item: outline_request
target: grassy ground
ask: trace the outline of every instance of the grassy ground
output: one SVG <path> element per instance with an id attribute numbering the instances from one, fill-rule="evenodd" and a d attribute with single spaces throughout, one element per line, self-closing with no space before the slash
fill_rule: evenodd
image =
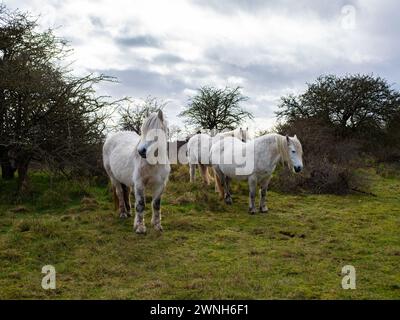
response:
<path id="1" fill-rule="evenodd" d="M 149 204 L 146 210 L 148 234 L 144 236 L 133 234 L 133 218 L 122 222 L 112 208 L 111 196 L 106 188 L 57 179 L 50 180 L 48 176 L 38 173 L 31 176 L 31 184 L 34 190 L 19 203 L 10 203 L 10 191 L 14 186 L 13 182 L 0 182 L 0 298 L 33 298 L 192 299 L 335 299 L 369 299 L 400 298 L 400 239 L 399 235 L 400 217 L 400 178 L 388 176 L 384 177 L 370 172 L 373 182 L 372 191 L 378 196 L 358 195 L 341 196 L 323 195 L 296 195 L 269 193 L 269 214 L 250 216 L 247 212 L 247 189 L 245 185 L 234 185 L 234 206 L 227 207 L 217 199 L 212 187 L 204 188 L 201 184 L 189 185 L 186 171 L 180 169 L 173 172 L 162 206 L 164 233 L 160 234 L 150 228 Z M 57 272 L 57 290 L 44 291 L 41 287 L 41 267 L 48 264 L 54 265 Z M 341 286 L 341 269 L 346 264 L 354 265 L 357 273 L 357 290 L 343 290 Z"/>

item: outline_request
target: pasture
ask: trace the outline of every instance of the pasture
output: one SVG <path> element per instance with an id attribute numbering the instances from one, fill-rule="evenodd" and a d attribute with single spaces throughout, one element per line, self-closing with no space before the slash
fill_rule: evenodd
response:
<path id="1" fill-rule="evenodd" d="M 145 236 L 133 233 L 133 217 L 122 221 L 113 209 L 112 194 L 105 184 L 70 181 L 64 178 L 50 178 L 46 173 L 31 171 L 31 192 L 18 201 L 11 200 L 11 190 L 15 189 L 15 182 L 0 181 L 0 299 L 188 299 L 375 299 L 400 298 L 400 239 L 399 235 L 400 217 L 400 176 L 377 174 L 374 169 L 367 169 L 372 183 L 371 191 L 377 196 L 354 194 L 346 196 L 268 193 L 269 214 L 248 215 L 248 188 L 246 183 L 233 182 L 233 206 L 227 206 L 220 201 L 212 186 L 204 187 L 198 178 L 195 184 L 190 184 L 187 167 L 174 167 L 162 203 L 164 233 L 159 233 L 150 227 L 150 206 L 147 200 L 145 219 L 149 229 Z M 45 291 L 41 287 L 41 267 L 48 264 L 54 265 L 57 272 L 57 289 Z M 341 268 L 349 263 L 357 269 L 357 290 L 343 290 L 341 286 Z"/>

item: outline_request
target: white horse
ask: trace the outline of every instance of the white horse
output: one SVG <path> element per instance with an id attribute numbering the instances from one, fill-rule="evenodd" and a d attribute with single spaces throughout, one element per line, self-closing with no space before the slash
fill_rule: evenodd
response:
<path id="1" fill-rule="evenodd" d="M 255 201 L 257 183 L 261 185 L 260 211 L 265 214 L 268 210 L 266 203 L 266 195 L 269 182 L 274 171 L 279 161 L 286 164 L 295 172 L 300 172 L 303 168 L 302 153 L 303 153 L 301 144 L 296 135 L 293 137 L 284 136 L 277 134 L 267 134 L 245 143 L 235 138 L 228 138 L 215 143 L 210 150 L 212 164 L 216 174 L 216 181 L 220 192 L 224 199 L 226 204 L 232 204 L 232 200 L 229 186 L 231 179 L 248 180 L 249 188 L 249 211 L 252 215 L 256 212 Z"/>
<path id="2" fill-rule="evenodd" d="M 146 229 L 144 220 L 145 198 L 145 188 L 150 187 L 153 193 L 152 200 L 152 207 L 153 211 L 151 223 L 157 231 L 162 231 L 160 206 L 161 202 L 161 197 L 167 182 L 170 171 L 170 166 L 167 154 L 167 124 L 161 110 L 151 114 L 143 123 L 141 136 L 133 132 L 119 132 L 107 138 L 103 147 L 103 161 L 105 169 L 111 181 L 114 191 L 115 199 L 118 203 L 121 219 L 130 216 L 131 205 L 129 199 L 131 187 L 134 187 L 135 201 L 135 213 L 134 230 L 138 233 L 145 233 Z"/>
<path id="3" fill-rule="evenodd" d="M 249 135 L 248 128 L 245 129 L 239 128 L 231 131 L 218 133 L 213 137 L 207 134 L 202 133 L 192 136 L 189 140 L 187 144 L 187 148 L 188 160 L 190 172 L 190 182 L 195 182 L 195 174 L 196 166 L 198 165 L 200 170 L 199 170 L 203 179 L 203 182 L 209 185 L 210 183 L 210 175 L 208 169 L 210 165 L 210 150 L 212 145 L 216 142 L 227 137 L 235 137 L 239 139 L 244 142 L 248 141 Z"/>

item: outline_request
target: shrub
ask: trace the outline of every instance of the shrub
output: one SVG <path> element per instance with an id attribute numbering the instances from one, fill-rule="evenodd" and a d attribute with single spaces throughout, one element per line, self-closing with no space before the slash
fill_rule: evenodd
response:
<path id="1" fill-rule="evenodd" d="M 286 168 L 282 168 L 276 171 L 275 177 L 271 182 L 271 188 L 281 191 L 288 192 L 297 192 L 301 190 L 305 190 L 314 193 L 319 193 L 346 194 L 356 189 L 358 190 L 367 188 L 367 182 L 360 174 L 356 174 L 356 170 L 360 164 L 360 146 L 357 140 L 353 139 L 344 140 L 335 135 L 334 131 L 330 128 L 323 125 L 317 120 L 313 119 L 302 119 L 281 125 L 277 127 L 277 131 L 282 134 L 297 135 L 301 141 L 304 153 L 303 157 L 304 167 L 304 171 L 300 174 L 294 175 Z"/>
<path id="2" fill-rule="evenodd" d="M 366 181 L 356 174 L 356 169 L 366 165 L 367 161 L 390 162 L 400 162 L 400 92 L 391 85 L 384 79 L 376 76 L 355 74 L 341 77 L 333 75 L 320 76 L 314 83 L 309 84 L 305 92 L 297 96 L 290 95 L 282 98 L 280 109 L 276 114 L 285 124 L 278 126 L 278 133 L 284 133 L 297 134 L 303 143 L 305 156 L 305 172 L 301 177 L 289 178 L 278 175 L 277 185 L 284 188 L 288 187 L 295 188 L 300 186 L 319 193 L 346 193 L 356 188 L 366 187 Z"/>
<path id="3" fill-rule="evenodd" d="M 398 163 L 381 163 L 378 165 L 377 166 L 376 173 L 380 175 L 385 178 L 400 178 L 400 162 L 396 162 Z"/>

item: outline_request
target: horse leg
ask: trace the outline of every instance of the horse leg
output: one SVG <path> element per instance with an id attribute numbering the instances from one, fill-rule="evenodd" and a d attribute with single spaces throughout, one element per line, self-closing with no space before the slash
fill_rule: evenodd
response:
<path id="1" fill-rule="evenodd" d="M 135 196 L 135 214 L 134 227 L 134 231 L 136 231 L 136 233 L 141 234 L 146 233 L 146 229 L 144 219 L 145 202 L 145 198 L 144 187 L 138 184 L 135 184 L 134 188 Z"/>
<path id="2" fill-rule="evenodd" d="M 123 184 L 121 184 L 121 185 L 123 189 L 124 200 L 126 209 L 126 213 L 128 217 L 131 217 L 131 205 L 130 198 L 131 188 Z"/>
<path id="3" fill-rule="evenodd" d="M 153 212 L 152 213 L 152 218 L 151 223 L 155 229 L 155 230 L 159 231 L 163 231 L 163 229 L 161 223 L 161 209 L 160 211 L 161 205 L 161 196 L 164 190 L 164 184 L 162 184 L 156 188 L 155 189 L 153 193 L 152 208 Z"/>
<path id="4" fill-rule="evenodd" d="M 196 168 L 196 164 L 189 164 L 190 170 L 190 182 L 192 182 L 192 184 L 195 180 L 195 174 Z"/>
<path id="5" fill-rule="evenodd" d="M 255 178 L 251 177 L 248 179 L 249 189 L 249 212 L 250 214 L 254 214 L 256 213 L 255 202 L 256 190 L 257 182 Z"/>
<path id="6" fill-rule="evenodd" d="M 117 182 L 114 185 L 116 195 L 118 199 L 119 205 L 120 218 L 123 219 L 127 218 L 128 216 L 126 212 L 125 202 L 124 197 L 124 191 L 121 183 Z"/>
<path id="7" fill-rule="evenodd" d="M 114 209 L 116 212 L 119 208 L 119 201 L 116 191 L 116 189 L 113 185 L 112 187 L 113 197 L 114 205 Z"/>
<path id="8" fill-rule="evenodd" d="M 211 184 L 210 183 L 207 167 L 207 166 L 203 164 L 199 164 L 200 170 L 202 176 L 203 182 L 207 185 Z"/>
<path id="9" fill-rule="evenodd" d="M 266 178 L 261 182 L 260 199 L 260 212 L 262 213 L 266 213 L 268 212 L 268 208 L 266 204 L 266 198 L 268 185 L 271 179 L 271 176 L 270 176 Z"/>
<path id="10" fill-rule="evenodd" d="M 128 212 L 128 216 L 130 217 L 132 216 L 131 211 L 131 207 L 132 209 L 130 194 L 131 196 L 132 189 L 131 187 L 127 187 L 127 193 L 128 207 L 129 205 Z"/>
<path id="11" fill-rule="evenodd" d="M 230 191 L 230 184 L 231 178 L 227 176 L 224 175 L 223 184 L 224 182 L 224 192 L 225 190 L 224 196 L 224 200 L 227 205 L 232 205 L 232 199 Z"/>

